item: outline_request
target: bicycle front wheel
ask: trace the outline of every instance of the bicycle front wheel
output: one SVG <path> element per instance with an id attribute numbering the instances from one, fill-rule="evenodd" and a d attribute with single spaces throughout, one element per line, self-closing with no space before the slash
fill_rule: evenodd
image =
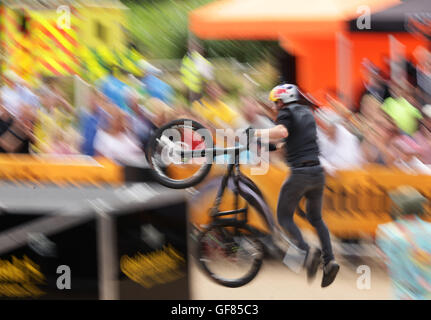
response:
<path id="1" fill-rule="evenodd" d="M 184 153 L 193 151 L 206 150 L 213 148 L 214 144 L 209 130 L 199 123 L 193 120 L 187 119 L 180 119 L 172 121 L 158 129 L 154 134 L 149 142 L 148 159 L 153 170 L 153 176 L 161 184 L 170 188 L 179 189 L 191 187 L 201 182 L 208 174 L 211 168 L 212 158 L 203 152 L 196 156 L 192 154 L 184 156 Z"/>
<path id="2" fill-rule="evenodd" d="M 205 273 L 215 282 L 224 286 L 234 288 L 243 286 L 253 280 L 258 273 L 261 267 L 263 259 L 263 246 L 253 235 L 247 227 L 225 226 L 215 226 L 213 225 L 202 232 L 198 238 L 198 257 L 200 265 Z"/>

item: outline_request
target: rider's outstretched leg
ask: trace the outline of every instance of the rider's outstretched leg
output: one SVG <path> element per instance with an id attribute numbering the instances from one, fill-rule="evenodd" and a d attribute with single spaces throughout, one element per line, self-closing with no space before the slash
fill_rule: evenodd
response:
<path id="1" fill-rule="evenodd" d="M 308 219 L 317 232 L 322 247 L 324 264 L 323 271 L 323 277 L 321 286 L 324 287 L 329 286 L 335 279 L 340 267 L 334 258 L 328 229 L 322 218 L 322 201 L 325 182 L 324 174 L 322 173 L 317 175 L 312 179 L 315 180 L 315 187 L 314 187 L 306 192 L 305 196 L 307 200 L 307 215 Z"/>
<path id="2" fill-rule="evenodd" d="M 298 174 L 292 171 L 291 175 L 285 183 L 284 183 L 280 192 L 277 210 L 277 215 L 280 226 L 287 232 L 298 248 L 306 252 L 304 266 L 307 270 L 307 277 L 310 282 L 315 277 L 319 264 L 320 264 L 321 254 L 320 250 L 311 250 L 309 245 L 304 240 L 300 230 L 294 222 L 293 216 L 300 200 L 309 186 L 307 182 L 307 177 L 302 174 Z"/>
<path id="3" fill-rule="evenodd" d="M 330 235 L 327 227 L 322 218 L 321 209 L 322 211 L 322 201 L 324 186 L 324 184 L 317 186 L 309 191 L 305 194 L 306 200 L 306 211 L 309 222 L 313 226 L 317 233 L 322 249 L 323 257 L 323 261 L 325 265 L 327 263 L 334 258 L 330 239 Z"/>
<path id="4" fill-rule="evenodd" d="M 304 240 L 300 230 L 294 222 L 293 216 L 297 206 L 305 191 L 305 186 L 300 176 L 294 173 L 292 173 L 282 186 L 279 196 L 277 211 L 277 216 L 279 224 L 295 243 L 298 248 L 304 251 L 308 252 L 310 247 Z"/>

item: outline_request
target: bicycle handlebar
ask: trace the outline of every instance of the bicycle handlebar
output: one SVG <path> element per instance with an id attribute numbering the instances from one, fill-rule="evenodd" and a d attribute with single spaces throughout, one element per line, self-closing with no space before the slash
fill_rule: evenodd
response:
<path id="1" fill-rule="evenodd" d="M 218 155 L 237 151 L 240 152 L 248 149 L 246 148 L 248 147 L 239 145 L 234 147 L 218 148 L 210 148 L 206 149 L 194 150 L 178 151 L 176 152 L 182 155 L 180 156 L 187 157 L 205 157 L 207 153 L 208 154 L 212 154 L 214 158 Z"/>
<path id="2" fill-rule="evenodd" d="M 247 146 L 241 145 L 237 145 L 233 147 L 217 148 L 211 148 L 195 150 L 182 150 L 177 147 L 173 141 L 166 137 L 162 136 L 161 141 L 166 145 L 170 145 L 175 152 L 182 157 L 195 158 L 204 157 L 208 154 L 212 154 L 213 158 L 219 155 L 224 154 L 228 154 L 232 152 L 241 152 L 245 150 L 249 150 L 250 139 L 249 136 L 249 132 L 255 129 L 248 128 L 244 131 L 247 135 Z M 272 151 L 278 150 L 275 144 L 269 143 L 267 150 Z M 261 148 L 263 144 L 260 138 L 253 137 L 256 141 Z"/>
<path id="3" fill-rule="evenodd" d="M 179 154 L 183 157 L 190 157 L 194 158 L 205 157 L 207 153 L 208 154 L 212 154 L 213 158 L 219 155 L 224 154 L 228 154 L 231 152 L 241 152 L 250 149 L 245 146 L 241 145 L 239 145 L 234 147 L 218 148 L 212 148 L 196 150 L 176 150 L 177 154 Z M 268 147 L 268 151 L 276 151 L 277 149 L 276 145 L 269 142 Z M 258 139 L 258 145 L 262 147 L 262 144 Z"/>

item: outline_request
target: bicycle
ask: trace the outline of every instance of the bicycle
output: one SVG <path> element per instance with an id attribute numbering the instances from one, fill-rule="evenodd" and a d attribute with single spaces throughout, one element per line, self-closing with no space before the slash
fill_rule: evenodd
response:
<path id="1" fill-rule="evenodd" d="M 221 148 L 213 148 L 208 138 L 199 140 L 198 148 L 191 147 L 181 139 L 177 141 L 173 141 L 170 130 L 176 128 L 182 130 L 178 137 L 184 137 L 184 130 L 191 130 L 197 132 L 205 128 L 196 121 L 185 119 L 178 119 L 170 122 L 156 131 L 150 143 L 149 161 L 154 171 L 155 177 L 161 184 L 173 188 L 187 188 L 195 185 L 202 181 L 208 174 L 211 168 L 212 161 L 205 162 L 191 177 L 180 179 L 175 179 L 167 175 L 166 165 L 157 155 L 161 149 L 165 149 L 166 153 L 175 159 L 175 154 L 188 160 L 194 156 L 198 158 L 206 157 L 206 160 L 214 159 L 217 154 L 230 154 L 230 160 L 225 173 L 222 177 L 220 183 L 214 203 L 210 210 L 211 222 L 197 235 L 197 255 L 199 263 L 205 273 L 213 280 L 221 285 L 233 288 L 242 286 L 253 280 L 257 275 L 262 265 L 265 251 L 278 258 L 282 256 L 287 247 L 287 251 L 284 262 L 297 273 L 302 266 L 305 258 L 305 253 L 298 249 L 289 239 L 285 237 L 275 221 L 271 210 L 265 200 L 262 193 L 254 182 L 242 174 L 240 170 L 240 153 L 249 149 L 249 144 L 243 145 L 237 144 L 233 147 Z M 248 224 L 248 208 L 250 204 L 261 217 L 270 231 L 269 235 Z M 234 194 L 234 210 L 220 211 L 219 208 L 226 189 L 231 189 Z M 232 273 L 244 265 L 241 260 L 247 260 L 245 270 L 228 278 L 227 273 Z M 239 208 L 239 197 L 244 199 L 246 203 L 245 207 Z M 221 264 L 221 276 L 216 270 L 222 258 L 227 260 Z M 299 214 L 305 218 L 305 213 L 300 209 Z M 232 266 L 226 268 L 229 262 L 233 262 Z"/>

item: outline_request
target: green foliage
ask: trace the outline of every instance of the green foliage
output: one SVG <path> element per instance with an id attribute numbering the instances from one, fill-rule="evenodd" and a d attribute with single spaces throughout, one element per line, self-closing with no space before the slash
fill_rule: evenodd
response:
<path id="1" fill-rule="evenodd" d="M 150 59 L 178 59 L 184 56 L 187 50 L 188 26 L 188 12 L 211 1 L 212 0 L 193 0 L 181 1 L 169 0 L 155 1 L 149 0 L 140 2 L 132 1 L 125 1 L 125 5 L 129 6 L 128 15 L 129 29 L 132 40 L 143 53 Z"/>
<path id="2" fill-rule="evenodd" d="M 144 55 L 148 60 L 171 59 L 182 59 L 187 52 L 188 26 L 188 12 L 215 0 L 122 0 L 128 7 L 128 26 L 130 39 Z M 271 89 L 276 83 L 278 79 L 278 70 L 274 69 L 275 62 L 274 58 L 282 50 L 276 41 L 216 40 L 207 40 L 201 42 L 205 50 L 205 56 L 212 60 L 215 68 L 215 77 L 224 87 L 230 98 L 235 99 L 242 93 L 246 94 L 247 89 L 251 92 L 261 91 L 265 92 Z M 171 85 L 180 96 L 186 96 L 187 91 L 176 71 L 170 74 L 164 74 L 164 80 Z M 213 58 L 233 58 L 247 66 L 245 71 L 234 67 L 230 59 L 211 59 Z M 247 73 L 257 85 L 248 81 L 242 72 Z"/>
<path id="3" fill-rule="evenodd" d="M 255 62 L 263 59 L 267 59 L 273 55 L 279 47 L 277 42 L 273 41 L 261 41 L 239 40 L 212 40 L 208 41 L 203 41 L 208 57 L 234 57 L 240 62 Z"/>
<path id="4" fill-rule="evenodd" d="M 150 59 L 181 59 L 187 51 L 188 25 L 188 15 L 190 11 L 213 1 L 213 0 L 156 0 L 136 1 L 129 0 L 124 2 L 130 9 L 128 13 L 129 28 L 132 40 L 144 54 Z M 211 58 L 218 57 L 233 57 L 242 62 L 252 62 L 265 59 L 274 52 L 279 49 L 277 41 L 243 41 L 225 40 L 221 41 L 211 40 L 203 42 L 207 57 Z"/>

